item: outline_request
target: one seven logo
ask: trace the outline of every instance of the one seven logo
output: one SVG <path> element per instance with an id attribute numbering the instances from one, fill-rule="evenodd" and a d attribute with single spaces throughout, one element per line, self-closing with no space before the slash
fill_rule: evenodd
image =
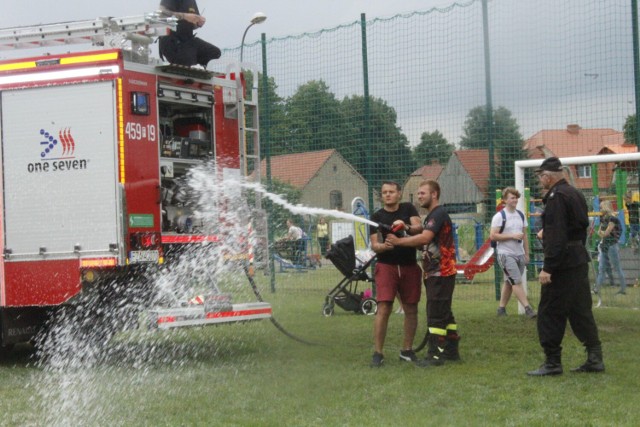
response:
<path id="1" fill-rule="evenodd" d="M 62 147 L 62 153 L 60 158 L 72 158 L 75 150 L 75 141 L 68 127 L 59 131 L 58 135 L 59 141 L 50 133 L 43 129 L 40 130 L 40 135 L 45 139 L 40 142 L 44 149 L 41 153 L 41 158 L 45 158 L 50 155 L 59 142 Z"/>

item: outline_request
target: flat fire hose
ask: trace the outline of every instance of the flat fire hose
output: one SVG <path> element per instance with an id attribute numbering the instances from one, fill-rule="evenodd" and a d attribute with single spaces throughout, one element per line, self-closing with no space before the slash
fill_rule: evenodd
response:
<path id="1" fill-rule="evenodd" d="M 284 328 L 272 315 L 270 318 L 270 320 L 275 327 L 281 332 L 288 337 L 294 340 L 307 345 L 321 345 L 321 344 L 308 341 L 297 336 L 291 333 Z M 256 297 L 259 302 L 265 302 L 248 268 L 246 264 L 244 264 L 243 267 L 244 272 L 249 282 Z"/>

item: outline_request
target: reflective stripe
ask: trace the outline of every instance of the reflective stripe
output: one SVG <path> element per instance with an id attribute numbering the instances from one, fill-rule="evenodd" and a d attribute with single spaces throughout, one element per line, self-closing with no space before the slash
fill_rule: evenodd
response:
<path id="1" fill-rule="evenodd" d="M 446 329 L 437 328 L 433 327 L 429 327 L 429 332 L 434 335 L 445 336 L 446 336 Z"/>
<path id="2" fill-rule="evenodd" d="M 457 324 L 448 324 L 446 328 L 447 331 L 457 331 Z"/>

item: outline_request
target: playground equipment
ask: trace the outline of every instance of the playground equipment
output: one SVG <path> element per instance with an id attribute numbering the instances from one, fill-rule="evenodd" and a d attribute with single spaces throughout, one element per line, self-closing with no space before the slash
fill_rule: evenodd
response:
<path id="1" fill-rule="evenodd" d="M 483 224 L 479 222 L 474 218 L 466 218 L 455 218 L 458 220 L 471 219 L 474 221 L 475 241 L 475 246 L 477 250 L 466 263 L 456 263 L 457 274 L 459 278 L 463 278 L 472 282 L 476 274 L 484 272 L 490 269 L 493 265 L 494 261 L 493 254 L 493 250 L 490 239 L 483 240 Z M 456 260 L 460 260 L 459 249 L 459 236 L 458 231 L 459 227 L 457 223 L 454 223 L 454 241 L 456 253 Z"/>
<path id="2" fill-rule="evenodd" d="M 593 218 L 592 227 L 595 228 L 599 223 L 599 207 L 601 198 L 597 183 L 597 169 L 596 165 L 602 163 L 617 163 L 631 166 L 637 169 L 637 163 L 640 159 L 640 153 L 628 153 L 626 154 L 611 154 L 591 156 L 561 158 L 562 166 L 583 165 L 591 165 L 592 169 L 594 199 L 593 204 L 595 210 L 589 214 Z M 616 169 L 615 184 L 616 192 L 615 197 L 621 219 L 621 223 L 626 224 L 624 209 L 620 209 L 623 205 L 623 197 L 627 189 L 627 167 L 621 167 Z M 538 159 L 536 160 L 521 160 L 515 162 L 515 181 L 516 187 L 522 194 L 525 190 L 525 169 L 538 168 L 544 159 Z M 623 265 L 628 282 L 634 283 L 635 279 L 640 272 L 637 256 L 629 264 Z M 518 208 L 524 210 L 526 201 L 521 198 L 519 201 Z M 595 239 L 591 239 L 592 249 L 595 249 Z M 626 242 L 621 239 L 621 243 Z M 631 250 L 633 248 L 624 248 Z"/>

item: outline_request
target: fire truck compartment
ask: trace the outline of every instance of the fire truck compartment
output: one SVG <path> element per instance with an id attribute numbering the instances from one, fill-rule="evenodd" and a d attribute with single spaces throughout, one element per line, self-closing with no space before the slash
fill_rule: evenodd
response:
<path id="1" fill-rule="evenodd" d="M 2 137 L 4 178 L 5 252 L 10 254 L 12 259 L 28 260 L 32 259 L 77 257 L 78 252 L 88 252 L 95 256 L 112 254 L 112 248 L 120 246 L 121 224 L 119 217 L 122 208 L 119 193 L 117 174 L 117 138 L 115 90 L 113 81 L 99 82 L 1 91 Z"/>

